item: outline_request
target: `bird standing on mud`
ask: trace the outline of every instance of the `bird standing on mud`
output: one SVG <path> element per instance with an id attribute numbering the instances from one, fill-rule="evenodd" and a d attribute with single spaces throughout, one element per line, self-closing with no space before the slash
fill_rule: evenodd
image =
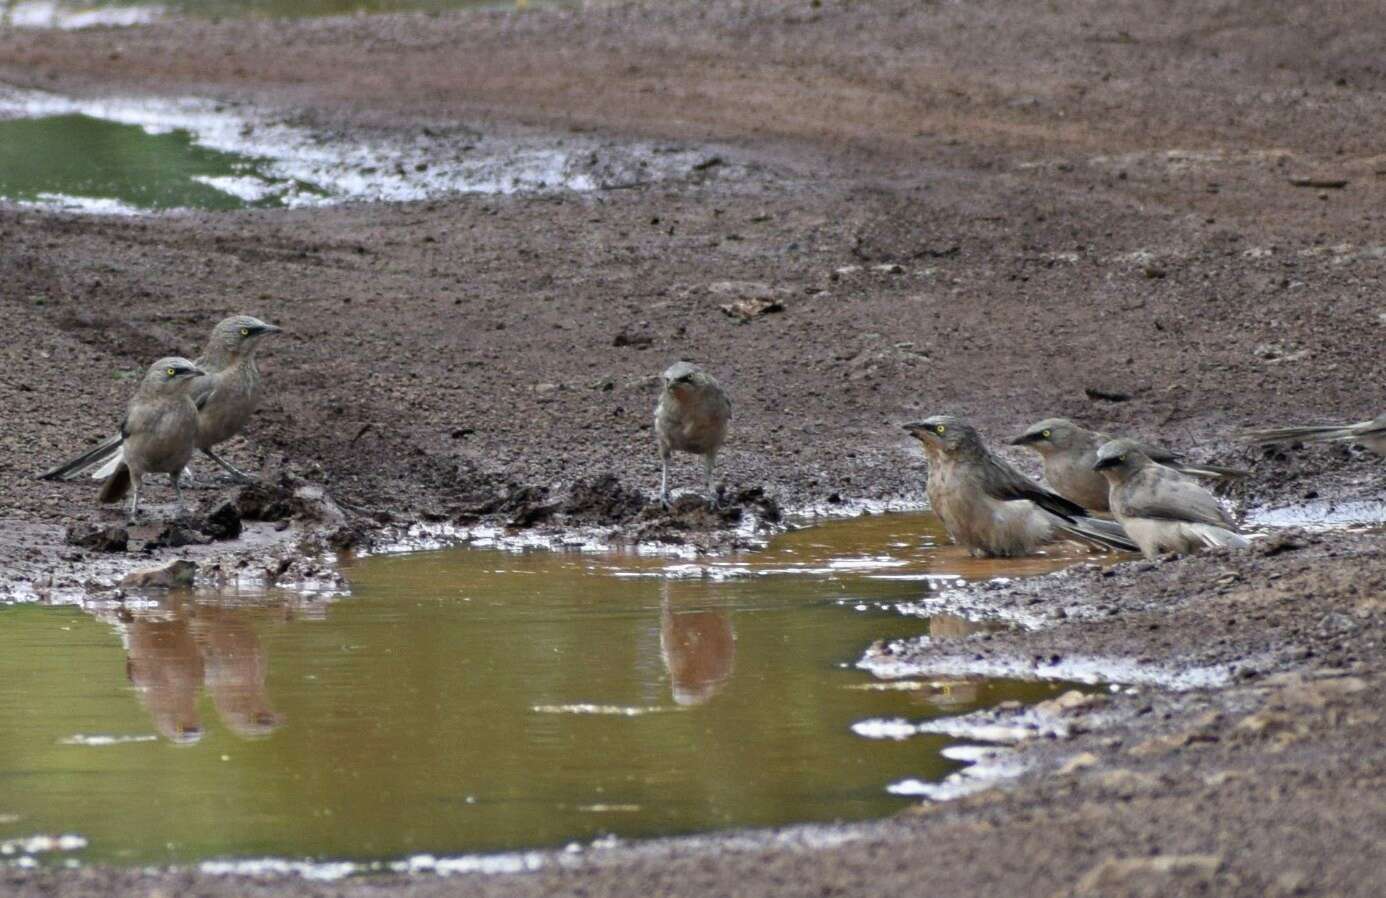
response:
<path id="1" fill-rule="evenodd" d="M 1178 472 L 1155 462 L 1144 452 L 1141 444 L 1128 440 L 1115 440 L 1100 446 L 1094 467 L 1106 477 L 1111 486 L 1110 497 L 1112 513 L 1149 560 L 1167 552 L 1186 554 L 1211 546 L 1245 547 L 1249 542 L 1236 532 L 1235 523 L 1211 492 Z"/>
<path id="2" fill-rule="evenodd" d="M 959 418 L 942 414 L 904 426 L 921 444 L 930 462 L 927 492 L 933 511 L 941 518 L 951 538 L 977 557 L 1026 555 L 1043 545 L 1058 539 L 1073 538 L 1108 548 L 1135 551 L 1136 546 L 1115 522 L 1089 517 L 1085 508 L 1042 487 L 990 453 L 977 431 Z"/>
<path id="3" fill-rule="evenodd" d="M 668 474 L 669 460 L 674 450 L 703 456 L 708 501 L 713 508 L 717 507 L 717 495 L 712 484 L 716 455 L 725 439 L 731 414 L 731 403 L 719 383 L 695 364 L 681 361 L 670 366 L 662 375 L 662 389 L 655 412 L 655 427 L 662 468 L 660 500 L 667 508 L 669 504 Z"/>
<path id="4" fill-rule="evenodd" d="M 152 365 L 130 403 L 120 430 L 122 450 L 98 494 L 102 503 L 115 503 L 127 494 L 131 495 L 128 518 L 133 521 L 137 515 L 144 474 L 165 472 L 171 476 L 178 508 L 182 508 L 180 477 L 194 450 L 198 427 L 198 410 L 190 395 L 191 387 L 206 373 L 184 358 L 167 357 Z"/>
<path id="5" fill-rule="evenodd" d="M 1109 512 L 1109 482 L 1094 468 L 1098 448 L 1114 438 L 1106 434 L 1086 429 L 1065 418 L 1049 418 L 1035 423 L 1020 436 L 1011 440 L 1011 444 L 1032 449 L 1042 456 L 1047 484 L 1058 494 L 1093 511 Z M 1186 474 L 1223 480 L 1247 476 L 1245 471 L 1212 465 L 1199 465 L 1182 460 L 1179 455 L 1163 447 L 1141 443 L 1142 451 L 1154 461 Z"/>
<path id="6" fill-rule="evenodd" d="M 1386 412 L 1373 419 L 1353 424 L 1312 425 L 1290 426 L 1244 431 L 1243 438 L 1250 442 L 1266 445 L 1301 442 L 1355 441 L 1377 454 L 1386 457 Z"/>
<path id="7" fill-rule="evenodd" d="M 198 410 L 197 448 L 238 480 L 249 482 L 254 480 L 212 451 L 214 447 L 238 434 L 245 426 L 258 403 L 261 381 L 255 357 L 261 338 L 280 333 L 281 329 L 250 316 L 239 315 L 224 319 L 215 326 L 203 353 L 194 364 L 206 374 L 193 385 L 192 396 Z M 41 474 L 39 480 L 70 480 L 93 466 L 101 466 L 92 476 L 97 479 L 108 478 L 119 464 L 124 438 L 117 433 L 80 456 Z"/>

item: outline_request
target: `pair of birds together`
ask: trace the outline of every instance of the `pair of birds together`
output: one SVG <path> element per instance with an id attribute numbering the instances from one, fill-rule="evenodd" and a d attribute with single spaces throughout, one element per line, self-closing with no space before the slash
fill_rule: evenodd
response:
<path id="1" fill-rule="evenodd" d="M 1206 547 L 1247 545 L 1231 516 L 1213 494 L 1192 478 L 1233 479 L 1247 473 L 1231 468 L 1190 463 L 1165 448 L 1128 439 L 1114 439 L 1059 417 L 1040 421 L 1010 443 L 1035 450 L 1042 456 L 1050 489 L 1040 485 L 991 452 L 976 429 L 956 416 L 940 415 L 904 426 L 921 444 L 930 462 L 927 496 L 954 541 L 979 557 L 1025 555 L 1054 540 L 1070 538 L 1107 548 L 1141 552 L 1151 559 L 1163 553 L 1190 553 Z M 682 361 L 664 372 L 662 393 L 654 416 L 662 466 L 661 500 L 668 503 L 668 464 L 672 449 L 703 456 L 710 497 L 715 456 L 725 438 L 731 405 L 719 383 L 696 366 Z M 1352 440 L 1386 456 L 1386 415 L 1358 424 L 1284 427 L 1246 432 L 1243 437 L 1257 443 Z M 1115 520 L 1095 517 L 1093 513 L 1110 513 Z"/>
<path id="2" fill-rule="evenodd" d="M 181 477 L 195 451 L 200 451 L 239 481 L 250 482 L 254 479 L 219 456 L 213 449 L 242 431 L 259 402 L 261 380 L 254 355 L 264 337 L 282 332 L 280 328 L 250 316 L 240 315 L 221 320 L 214 328 L 203 353 L 194 362 L 182 357 L 164 357 L 150 366 L 130 402 L 118 433 L 106 438 L 85 453 L 40 475 L 43 480 L 70 480 L 96 467 L 94 478 L 103 480 L 100 501 L 114 504 L 129 494 L 129 520 L 136 519 L 145 474 L 166 473 L 171 477 L 180 511 L 182 507 Z"/>

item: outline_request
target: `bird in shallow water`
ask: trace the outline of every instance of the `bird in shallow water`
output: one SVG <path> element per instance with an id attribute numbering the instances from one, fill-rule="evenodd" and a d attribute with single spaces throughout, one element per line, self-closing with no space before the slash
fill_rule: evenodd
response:
<path id="1" fill-rule="evenodd" d="M 1386 458 L 1386 412 L 1373 419 L 1352 424 L 1302 425 L 1249 430 L 1242 433 L 1243 440 L 1263 445 L 1270 445 L 1301 442 L 1353 441 Z"/>
<path id="2" fill-rule="evenodd" d="M 216 325 L 202 354 L 193 363 L 204 373 L 193 386 L 191 395 L 198 411 L 196 448 L 239 481 L 250 482 L 254 480 L 213 451 L 215 447 L 241 433 L 258 404 L 261 392 L 261 377 L 256 362 L 256 354 L 263 337 L 281 333 L 281 329 L 251 316 L 238 315 L 224 319 Z M 69 480 L 94 467 L 93 479 L 107 479 L 120 464 L 124 438 L 121 434 L 114 434 L 83 454 L 39 475 L 42 480 Z"/>
<path id="3" fill-rule="evenodd" d="M 190 393 L 195 381 L 206 374 L 185 358 L 169 357 L 157 361 L 151 366 L 132 399 L 120 428 L 122 450 L 101 488 L 99 498 L 102 503 L 115 503 L 130 493 L 128 517 L 132 522 L 137 516 L 144 475 L 151 473 L 169 473 L 175 490 L 178 512 L 182 510 L 181 474 L 192 455 L 196 438 L 198 412 Z"/>
<path id="4" fill-rule="evenodd" d="M 1012 445 L 1027 447 L 1040 454 L 1043 460 L 1046 482 L 1058 494 L 1093 511 L 1109 512 L 1109 483 L 1094 467 L 1098 448 L 1115 437 L 1087 429 L 1066 418 L 1048 418 L 1035 423 L 1021 435 L 1010 441 Z M 1247 471 L 1221 466 L 1197 464 L 1185 460 L 1179 454 L 1158 445 L 1141 443 L 1142 451 L 1153 460 L 1186 474 L 1220 480 L 1229 480 L 1247 476 Z"/>
<path id="5" fill-rule="evenodd" d="M 669 504 L 668 469 L 672 452 L 677 451 L 703 456 L 708 504 L 717 508 L 717 495 L 712 482 L 716 456 L 726 437 L 731 414 L 731 402 L 717 380 L 693 363 L 681 361 L 670 366 L 662 375 L 662 388 L 655 412 L 655 428 L 662 469 L 660 500 L 667 508 Z"/>
<path id="6" fill-rule="evenodd" d="M 1137 547 L 1115 522 L 1090 517 L 1085 508 L 1037 484 L 989 451 L 979 433 L 961 418 L 941 414 L 904 427 L 921 444 L 930 462 L 927 491 L 932 509 L 941 518 L 952 540 L 977 556 L 1015 556 L 1029 554 L 1049 542 L 1071 538 L 1106 548 L 1135 551 Z"/>
<path id="7" fill-rule="evenodd" d="M 1141 444 L 1130 440 L 1115 440 L 1100 446 L 1094 466 L 1109 481 L 1112 513 L 1148 559 L 1164 553 L 1189 554 L 1203 548 L 1216 546 L 1243 547 L 1249 544 L 1246 538 L 1237 533 L 1234 521 L 1212 493 L 1183 474 L 1155 462 L 1144 453 Z"/>

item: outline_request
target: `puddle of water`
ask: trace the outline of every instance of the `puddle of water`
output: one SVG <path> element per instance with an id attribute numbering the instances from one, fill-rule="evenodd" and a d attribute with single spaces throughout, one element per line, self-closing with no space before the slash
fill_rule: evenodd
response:
<path id="1" fill-rule="evenodd" d="M 254 205 L 283 205 L 292 194 L 304 190 L 303 186 L 265 176 L 251 159 L 198 146 L 189 132 L 181 129 L 152 134 L 142 128 L 76 113 L 31 119 L 0 120 L 0 196 L 26 203 L 56 205 L 89 211 L 176 208 L 231 209 Z M 310 188 L 309 196 L 322 196 Z"/>
<path id="2" fill-rule="evenodd" d="M 1339 501 L 1313 500 L 1299 505 L 1257 509 L 1248 515 L 1248 525 L 1263 530 L 1292 527 L 1321 531 L 1341 530 L 1350 531 L 1371 531 L 1386 526 L 1386 501 L 1376 499 Z"/>
<path id="3" fill-rule="evenodd" d="M 188 208 L 220 210 L 256 207 L 295 207 L 348 202 L 414 201 L 458 193 L 504 194 L 527 191 L 588 191 L 628 187 L 697 174 L 695 167 L 707 154 L 685 148 L 603 142 L 589 138 L 493 138 L 455 125 L 412 133 L 361 132 L 350 137 L 291 124 L 264 111 L 198 99 L 74 99 L 41 92 L 0 88 L 0 200 L 36 207 L 109 214 Z M 714 176 L 721 177 L 734 166 L 721 165 Z"/>
<path id="4" fill-rule="evenodd" d="M 129 27 L 176 15 L 210 18 L 252 17 L 297 18 L 408 11 L 440 11 L 452 9 L 485 8 L 522 10 L 532 6 L 560 5 L 565 0 L 176 0 L 155 4 L 140 1 L 100 3 L 79 0 L 0 0 L 0 27 L 78 29 L 94 27 Z"/>
<path id="5" fill-rule="evenodd" d="M 637 838 L 726 828 L 880 817 L 903 807 L 922 782 L 939 782 L 969 759 L 949 733 L 923 733 L 904 740 L 868 738 L 852 730 L 861 721 L 907 718 L 914 722 L 967 713 L 1008 700 L 1033 702 L 1054 696 L 1067 685 L 1006 680 L 879 682 L 851 667 L 868 642 L 929 632 L 937 639 L 966 636 L 975 626 L 947 617 L 925 622 L 886 610 L 918 597 L 931 581 L 1040 572 L 1074 560 L 1063 555 L 1012 563 L 977 561 L 936 544 L 945 539 L 931 516 L 890 514 L 806 529 L 776 538 L 766 551 L 712 563 L 694 578 L 680 562 L 632 555 L 462 549 L 362 559 L 348 567 L 353 597 L 330 603 L 277 594 L 163 596 L 103 610 L 17 606 L 0 609 L 0 842 L 32 864 L 80 860 L 140 864 L 271 857 L 354 862 L 523 850 L 615 836 Z M 22 840 L 62 834 L 71 840 L 30 852 Z"/>

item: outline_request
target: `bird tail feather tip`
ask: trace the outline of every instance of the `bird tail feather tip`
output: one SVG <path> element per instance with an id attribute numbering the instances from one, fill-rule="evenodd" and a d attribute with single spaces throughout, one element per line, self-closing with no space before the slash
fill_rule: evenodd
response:
<path id="1" fill-rule="evenodd" d="M 122 436 L 116 435 L 104 440 L 96 446 L 79 456 L 38 475 L 38 479 L 50 481 L 63 481 L 75 478 L 92 465 L 105 461 L 111 453 L 119 450 L 122 443 Z"/>

